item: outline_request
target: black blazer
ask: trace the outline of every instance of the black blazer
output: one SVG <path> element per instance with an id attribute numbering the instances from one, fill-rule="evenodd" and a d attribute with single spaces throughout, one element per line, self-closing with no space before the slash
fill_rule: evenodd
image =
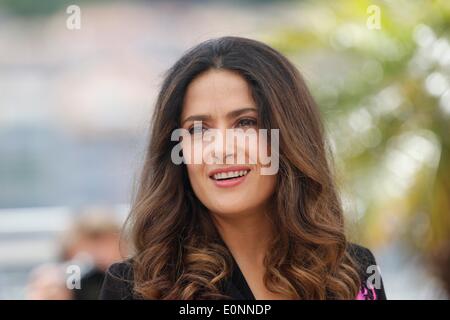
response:
<path id="1" fill-rule="evenodd" d="M 141 299 L 133 293 L 133 272 L 130 260 L 113 264 L 107 271 L 100 294 L 100 299 L 109 300 L 126 300 Z M 358 296 L 354 299 L 363 300 L 386 300 L 383 282 L 380 277 L 380 288 L 371 288 L 366 284 L 369 277 L 375 273 L 372 269 L 367 274 L 367 268 L 372 265 L 376 265 L 375 259 L 370 250 L 361 246 L 354 244 L 349 244 L 348 249 L 349 252 L 358 264 L 361 278 L 362 286 Z M 233 263 L 231 276 L 224 282 L 223 293 L 233 299 L 242 300 L 256 300 L 246 281 L 240 269 L 233 256 L 231 255 Z"/>

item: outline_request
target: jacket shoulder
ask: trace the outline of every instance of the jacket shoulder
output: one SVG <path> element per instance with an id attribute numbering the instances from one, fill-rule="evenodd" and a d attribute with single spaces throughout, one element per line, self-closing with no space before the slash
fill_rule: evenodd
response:
<path id="1" fill-rule="evenodd" d="M 363 246 L 353 243 L 349 243 L 347 246 L 347 250 L 350 255 L 357 263 L 359 267 L 365 271 L 370 264 L 375 264 L 375 258 L 372 252 L 367 248 Z"/>
<path id="2" fill-rule="evenodd" d="M 362 299 L 366 300 L 368 299 L 385 300 L 386 298 L 383 281 L 382 280 L 380 270 L 373 253 L 367 248 L 354 243 L 348 243 L 347 247 L 347 251 L 356 264 L 360 275 L 362 286 L 360 293 L 358 295 L 358 299 Z"/>
<path id="3" fill-rule="evenodd" d="M 126 260 L 126 261 L 115 263 L 110 266 L 107 270 L 105 276 L 100 294 L 99 299 L 104 300 L 127 300 L 134 299 L 133 288 L 133 265 L 131 260 Z"/>

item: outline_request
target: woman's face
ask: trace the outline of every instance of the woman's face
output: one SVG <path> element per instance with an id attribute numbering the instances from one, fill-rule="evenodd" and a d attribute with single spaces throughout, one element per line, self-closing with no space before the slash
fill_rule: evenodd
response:
<path id="1" fill-rule="evenodd" d="M 189 130 L 189 135 L 183 138 L 182 145 L 184 158 L 190 158 L 186 165 L 190 183 L 197 197 L 211 212 L 225 216 L 255 213 L 262 213 L 274 191 L 276 180 L 276 175 L 262 175 L 258 146 L 261 139 L 267 140 L 263 137 L 258 137 L 257 107 L 252 97 L 250 88 L 245 79 L 237 73 L 228 70 L 218 69 L 212 69 L 201 74 L 193 80 L 187 88 L 181 118 L 181 128 Z M 242 138 L 247 135 L 257 140 L 245 139 L 227 139 L 226 129 L 234 129 L 233 133 Z M 202 131 L 205 136 L 214 132 L 223 134 L 219 139 L 211 139 L 207 141 L 201 138 Z M 196 152 L 203 156 L 201 161 L 192 161 Z"/>

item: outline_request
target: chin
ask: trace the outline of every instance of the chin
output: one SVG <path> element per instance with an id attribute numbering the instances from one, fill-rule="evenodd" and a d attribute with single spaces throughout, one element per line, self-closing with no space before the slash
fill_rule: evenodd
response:
<path id="1" fill-rule="evenodd" d="M 251 208 L 246 205 L 241 206 L 235 202 L 227 202 L 229 203 L 217 204 L 217 203 L 209 209 L 210 211 L 223 217 L 237 217 L 244 216 L 246 212 L 254 211 Z"/>

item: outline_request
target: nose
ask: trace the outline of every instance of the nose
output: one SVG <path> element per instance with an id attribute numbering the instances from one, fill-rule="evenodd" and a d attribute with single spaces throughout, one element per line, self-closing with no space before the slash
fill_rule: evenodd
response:
<path id="1" fill-rule="evenodd" d="M 227 163 L 228 158 L 234 159 L 235 150 L 233 149 L 236 147 L 232 141 L 228 141 L 234 139 L 227 139 L 226 132 L 227 128 L 223 127 L 225 128 L 216 129 L 215 135 L 216 135 L 212 143 L 213 143 L 210 149 L 211 157 L 213 158 L 214 164 L 222 164 Z"/>
<path id="2" fill-rule="evenodd" d="M 227 163 L 227 159 L 229 158 L 233 159 L 234 155 L 234 146 L 232 141 L 228 141 L 231 139 L 227 139 L 226 134 L 226 129 L 222 129 L 221 131 L 220 129 L 221 139 L 221 143 L 216 142 L 215 145 L 214 157 L 220 162 L 218 163 Z"/>

